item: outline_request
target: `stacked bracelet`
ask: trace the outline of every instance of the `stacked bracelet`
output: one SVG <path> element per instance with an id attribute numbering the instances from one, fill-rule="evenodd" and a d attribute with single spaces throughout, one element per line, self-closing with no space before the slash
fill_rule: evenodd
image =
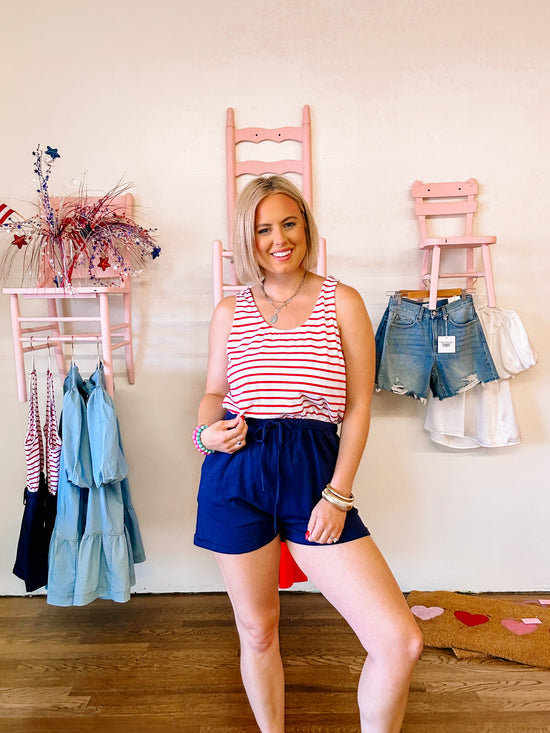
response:
<path id="1" fill-rule="evenodd" d="M 214 453 L 215 451 L 211 449 L 205 447 L 201 440 L 202 432 L 208 427 L 207 423 L 202 425 L 198 425 L 194 430 L 192 436 L 194 444 L 197 449 L 200 453 L 204 455 L 208 455 Z"/>
<path id="2" fill-rule="evenodd" d="M 348 497 L 342 495 L 335 491 L 331 485 L 327 484 L 322 492 L 322 498 L 335 506 L 342 511 L 348 512 L 353 506 L 354 502 L 354 498 L 353 494 Z"/>

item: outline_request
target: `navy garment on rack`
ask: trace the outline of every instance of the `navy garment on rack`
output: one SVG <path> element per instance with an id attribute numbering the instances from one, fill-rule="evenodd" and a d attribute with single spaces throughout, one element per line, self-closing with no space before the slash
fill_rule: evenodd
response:
<path id="1" fill-rule="evenodd" d="M 27 484 L 24 493 L 24 509 L 13 571 L 16 576 L 25 581 L 26 592 L 31 592 L 46 585 L 48 574 L 48 550 L 56 515 L 56 494 L 49 491 L 44 471 L 44 446 L 40 424 L 38 401 L 37 374 L 34 366 L 30 376 L 30 385 L 28 426 L 24 442 L 26 461 Z M 53 391 L 48 397 L 47 414 L 56 414 L 50 412 Z"/>
<path id="2" fill-rule="evenodd" d="M 13 572 L 16 576 L 25 581 L 26 592 L 31 592 L 46 585 L 48 576 L 48 550 L 56 514 L 56 496 L 49 493 L 44 473 L 40 473 L 39 487 L 37 491 L 31 491 L 26 487 L 24 493 L 24 510 Z"/>

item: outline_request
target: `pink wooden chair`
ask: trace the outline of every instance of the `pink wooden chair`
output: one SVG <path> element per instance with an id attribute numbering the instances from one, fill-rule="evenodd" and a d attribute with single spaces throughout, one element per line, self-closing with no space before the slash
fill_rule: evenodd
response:
<path id="1" fill-rule="evenodd" d="M 231 240 L 233 225 L 233 214 L 237 198 L 237 183 L 240 176 L 247 175 L 257 176 L 270 173 L 279 175 L 298 174 L 302 177 L 302 192 L 310 208 L 312 203 L 311 168 L 311 127 L 309 106 L 305 105 L 303 109 L 302 125 L 298 127 L 285 127 L 270 129 L 254 127 L 235 129 L 234 109 L 227 108 L 226 131 L 226 163 L 229 248 L 224 248 L 220 239 L 213 242 L 213 276 L 214 300 L 216 305 L 227 294 L 239 291 L 243 286 L 237 282 L 232 262 Z M 301 158 L 272 161 L 247 160 L 237 161 L 237 148 L 240 143 L 261 143 L 267 141 L 277 143 L 292 141 L 301 143 Z M 326 276 L 326 241 L 321 238 L 319 242 L 319 252 L 317 270 L 319 274 Z"/>
<path id="2" fill-rule="evenodd" d="M 61 382 L 67 374 L 65 351 L 63 347 L 64 343 L 92 342 L 101 343 L 102 359 L 104 364 L 106 387 L 112 397 L 114 393 L 113 370 L 113 351 L 124 346 L 128 383 L 134 384 L 134 361 L 132 341 L 131 300 L 131 278 L 110 268 L 101 271 L 100 277 L 107 284 L 98 286 L 89 280 L 86 264 L 73 270 L 73 284 L 71 288 L 56 287 L 53 279 L 54 275 L 44 255 L 37 287 L 4 288 L 3 292 L 10 295 L 11 318 L 18 396 L 19 402 L 27 401 L 27 393 L 24 355 L 28 352 L 52 347 L 55 352 Z M 72 309 L 78 300 L 98 303 L 98 312 L 93 315 L 59 315 L 58 305 L 68 304 L 67 310 Z M 46 301 L 47 316 L 21 315 L 21 301 L 29 299 Z M 131 218 L 133 209 L 133 194 L 124 194 L 113 199 L 113 210 Z M 110 297 L 122 297 L 122 321 L 114 324 L 111 318 Z M 97 324 L 98 328 L 90 332 L 82 331 L 68 332 L 65 327 L 71 324 L 79 329 L 85 324 Z M 52 197 L 51 202 L 55 208 L 57 201 Z M 97 200 L 89 196 L 90 202 Z"/>
<path id="3" fill-rule="evenodd" d="M 488 305 L 495 308 L 496 302 L 489 247 L 496 242 L 496 236 L 473 235 L 473 221 L 477 206 L 478 185 L 475 179 L 471 178 L 464 182 L 425 183 L 416 180 L 411 188 L 415 204 L 415 212 L 419 223 L 421 238 L 419 246 L 423 253 L 421 280 L 424 287 L 429 281 L 429 309 L 436 308 L 438 282 L 440 278 L 466 278 L 466 289 L 472 290 L 476 279 L 481 277 L 485 278 Z M 466 250 L 466 271 L 442 273 L 440 268 L 441 252 L 456 249 Z M 459 235 L 445 236 L 431 236 L 429 230 L 434 225 L 430 220 L 438 218 L 462 221 L 462 230 Z M 476 249 L 481 249 L 482 270 L 475 270 L 474 253 Z"/>
<path id="4" fill-rule="evenodd" d="M 305 105 L 303 109 L 302 125 L 298 127 L 286 127 L 270 129 L 252 127 L 235 129 L 234 109 L 227 108 L 226 131 L 226 160 L 228 225 L 230 246 L 233 226 L 233 214 L 237 198 L 237 182 L 239 177 L 245 175 L 257 176 L 270 173 L 279 175 L 298 174 L 302 177 L 302 193 L 311 209 L 312 199 L 311 172 L 311 127 L 309 106 Z M 213 274 L 214 300 L 216 305 L 227 294 L 236 292 L 242 289 L 243 285 L 238 283 L 231 260 L 232 256 L 231 246 L 224 250 L 221 240 L 213 242 Z M 277 143 L 292 141 L 301 143 L 301 158 L 272 161 L 261 161 L 255 160 L 237 161 L 237 146 L 241 143 L 259 143 L 267 141 Z M 281 559 L 279 573 L 279 587 L 287 588 L 298 582 L 307 580 L 307 576 L 303 573 L 291 556 L 284 541 L 281 547 Z M 320 237 L 317 273 L 326 277 L 326 241 Z M 226 264 L 226 278 L 224 278 L 224 260 Z"/>

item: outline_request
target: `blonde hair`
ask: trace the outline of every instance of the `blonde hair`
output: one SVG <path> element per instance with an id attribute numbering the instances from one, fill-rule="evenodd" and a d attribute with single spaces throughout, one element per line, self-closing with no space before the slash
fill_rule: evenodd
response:
<path id="1" fill-rule="evenodd" d="M 288 179 L 281 176 L 258 177 L 248 183 L 241 193 L 235 207 L 233 233 L 233 251 L 235 271 L 239 282 L 249 285 L 257 284 L 263 280 L 263 273 L 257 263 L 255 241 L 255 219 L 257 206 L 267 196 L 275 194 L 283 194 L 295 201 L 299 208 L 303 218 L 306 236 L 306 254 L 302 263 L 306 271 L 313 268 L 317 265 L 318 243 L 318 230 L 310 208 L 298 188 Z"/>

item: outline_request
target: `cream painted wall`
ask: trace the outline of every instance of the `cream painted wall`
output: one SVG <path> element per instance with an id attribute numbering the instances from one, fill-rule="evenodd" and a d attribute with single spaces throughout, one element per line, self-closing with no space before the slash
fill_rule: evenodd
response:
<path id="1" fill-rule="evenodd" d="M 550 506 L 550 412 L 547 286 L 550 267 L 549 241 L 550 67 L 550 6 L 546 0 L 357 0 L 193 2 L 186 0 L 70 2 L 28 0 L 5 7 L 2 18 L 3 111 L 1 125 L 0 199 L 30 214 L 35 200 L 31 153 L 38 143 L 60 148 L 51 188 L 63 192 L 86 170 L 89 190 L 105 191 L 123 175 L 132 182 L 145 220 L 157 226 L 163 254 L 135 284 L 137 381 L 129 387 L 117 360 L 116 398 L 130 470 L 131 485 L 149 559 L 137 569 L 137 592 L 209 591 L 223 587 L 212 557 L 192 545 L 196 490 L 201 461 L 189 438 L 204 381 L 211 300 L 210 243 L 225 234 L 224 171 L 224 122 L 226 106 L 235 106 L 239 126 L 298 124 L 303 103 L 311 104 L 314 139 L 315 208 L 321 231 L 329 243 L 329 272 L 360 289 L 376 327 L 392 289 L 415 286 L 420 261 L 409 190 L 413 181 L 476 177 L 482 183 L 479 229 L 499 236 L 493 254 L 498 302 L 519 312 L 541 359 L 537 367 L 515 379 L 512 389 L 523 442 L 514 448 L 455 452 L 436 447 L 423 430 L 424 408 L 414 401 L 388 394 L 375 395 L 371 437 L 355 484 L 360 508 L 403 588 L 478 590 L 550 590 L 547 541 Z M 23 594 L 23 583 L 11 574 L 22 510 L 21 499 L 25 478 L 23 448 L 27 406 L 17 402 L 6 295 L 0 306 L 0 395 L 4 425 L 1 445 L 3 510 L 0 516 L 0 594 Z M 83 350 L 75 354 L 84 374 L 92 370 L 94 357 Z"/>

